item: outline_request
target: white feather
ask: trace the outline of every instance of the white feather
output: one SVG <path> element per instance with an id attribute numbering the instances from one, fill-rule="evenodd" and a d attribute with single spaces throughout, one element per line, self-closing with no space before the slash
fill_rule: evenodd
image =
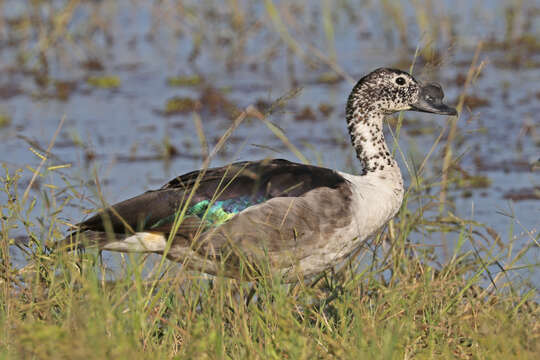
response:
<path id="1" fill-rule="evenodd" d="M 103 246 L 104 250 L 127 252 L 160 252 L 165 250 L 167 239 L 161 234 L 146 232 L 138 232 L 133 235 L 128 237 L 123 240 L 111 242 Z"/>

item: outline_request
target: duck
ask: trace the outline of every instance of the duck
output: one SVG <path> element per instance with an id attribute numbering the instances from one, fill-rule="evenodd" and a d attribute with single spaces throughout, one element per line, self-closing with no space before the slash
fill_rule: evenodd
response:
<path id="1" fill-rule="evenodd" d="M 101 250 L 120 252 L 155 253 L 182 264 L 188 270 L 240 279 L 254 280 L 269 274 L 277 274 L 285 282 L 292 282 L 319 274 L 341 263 L 397 214 L 402 204 L 404 190 L 401 172 L 386 143 L 383 130 L 385 116 L 402 111 L 416 111 L 449 116 L 457 115 L 456 109 L 443 102 L 444 92 L 438 83 L 422 83 L 405 71 L 389 68 L 379 68 L 360 78 L 350 93 L 346 106 L 345 118 L 351 143 L 363 168 L 359 174 L 351 174 L 333 169 L 278 159 L 235 162 L 225 166 L 194 171 L 176 177 L 157 189 L 151 190 L 103 209 L 77 225 L 63 241 L 80 246 L 97 246 Z"/>

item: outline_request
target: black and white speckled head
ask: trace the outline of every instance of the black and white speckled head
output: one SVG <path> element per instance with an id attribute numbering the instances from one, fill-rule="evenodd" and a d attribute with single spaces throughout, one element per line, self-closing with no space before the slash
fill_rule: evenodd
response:
<path id="1" fill-rule="evenodd" d="M 347 106 L 347 113 L 348 117 L 357 111 L 368 112 L 380 112 L 386 115 L 399 111 L 408 110 L 414 110 L 446 115 L 456 115 L 456 110 L 442 103 L 444 95 L 440 85 L 435 83 L 421 84 L 409 74 L 401 70 L 385 68 L 379 68 L 365 76 L 357 83 L 350 94 Z"/>
<path id="2" fill-rule="evenodd" d="M 387 148 L 382 130 L 382 121 L 384 116 L 400 111 L 409 110 L 426 112 L 444 115 L 457 115 L 456 110 L 442 102 L 444 94 L 439 84 L 433 83 L 422 84 L 407 73 L 400 70 L 384 68 L 380 68 L 365 76 L 356 84 L 351 93 L 348 100 L 346 112 L 347 123 L 350 135 L 358 156 L 364 166 L 364 173 L 381 170 L 388 166 L 396 166 Z"/>

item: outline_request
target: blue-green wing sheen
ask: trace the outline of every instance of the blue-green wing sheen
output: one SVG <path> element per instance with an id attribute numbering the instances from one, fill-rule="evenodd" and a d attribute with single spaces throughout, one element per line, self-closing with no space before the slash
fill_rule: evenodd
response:
<path id="1" fill-rule="evenodd" d="M 262 196 L 253 197 L 249 196 L 241 196 L 239 197 L 220 201 L 216 201 L 213 203 L 209 200 L 202 200 L 188 209 L 187 214 L 190 215 L 194 215 L 205 220 L 212 225 L 221 225 L 230 219 L 235 215 L 250 206 L 262 203 L 267 199 Z"/>

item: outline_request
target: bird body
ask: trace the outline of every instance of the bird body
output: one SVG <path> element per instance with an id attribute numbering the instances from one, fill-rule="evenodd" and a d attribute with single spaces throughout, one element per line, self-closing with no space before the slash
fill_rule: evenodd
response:
<path id="1" fill-rule="evenodd" d="M 263 273 L 262 263 L 279 273 L 286 282 L 321 272 L 337 264 L 352 253 L 367 239 L 394 217 L 401 205 L 404 191 L 400 170 L 387 147 L 382 129 L 384 116 L 400 110 L 413 110 L 452 115 L 456 114 L 455 110 L 442 103 L 443 94 L 440 86 L 433 84 L 422 85 L 407 73 L 397 70 L 380 68 L 362 78 L 353 89 L 348 99 L 346 119 L 353 146 L 363 167 L 362 174 L 354 175 L 325 168 L 277 159 L 269 159 L 253 162 L 240 162 L 221 167 L 191 172 L 173 179 L 158 190 L 153 190 L 114 205 L 79 224 L 76 234 L 82 235 L 85 243 L 97 244 L 101 249 L 114 251 L 159 253 L 190 268 L 211 274 L 221 274 L 232 277 L 253 279 Z M 73 241 L 72 235 L 65 241 Z"/>

